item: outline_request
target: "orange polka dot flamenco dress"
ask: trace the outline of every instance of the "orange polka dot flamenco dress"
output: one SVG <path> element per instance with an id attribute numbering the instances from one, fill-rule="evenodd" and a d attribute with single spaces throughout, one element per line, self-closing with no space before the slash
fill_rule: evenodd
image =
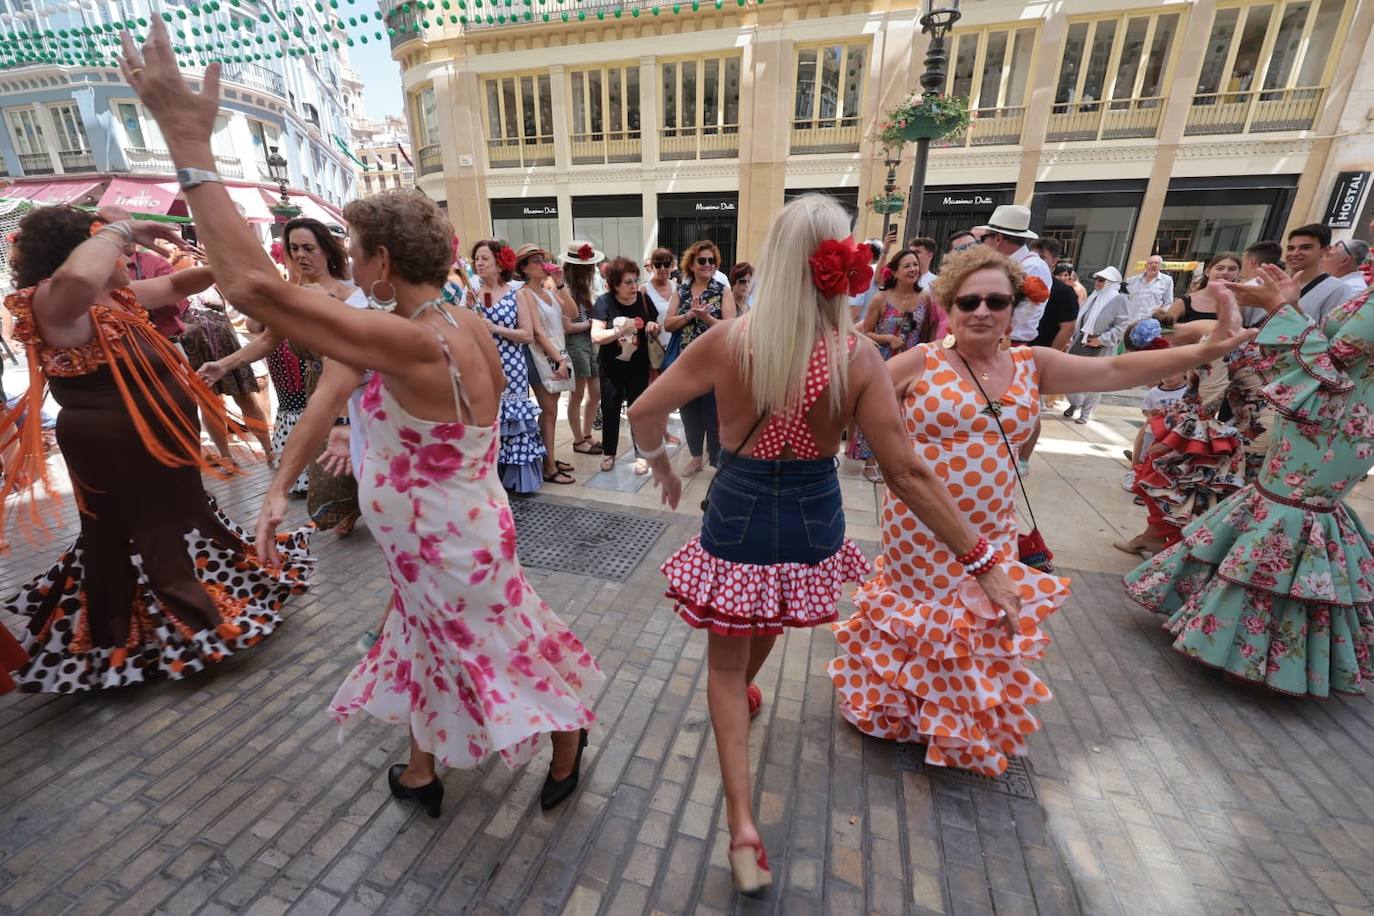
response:
<path id="1" fill-rule="evenodd" d="M 1016 478 L 993 416 L 977 391 L 952 368 L 947 350 L 925 343 L 926 370 L 903 402 L 905 428 L 916 450 L 947 483 L 958 508 L 999 553 L 1023 600 L 1016 639 L 1007 638 L 995 608 L 948 548 L 890 491 L 883 506 L 882 554 L 876 562 L 878 574 L 855 593 L 856 614 L 835 626 L 839 655 L 828 665 L 844 717 L 867 735 L 926 744 L 926 762 L 993 776 L 1005 771 L 1009 757 L 1026 753 L 1026 737 L 1040 727 L 1028 707 L 1051 699 L 1049 690 L 1026 664 L 1041 657 L 1050 640 L 1039 625 L 1067 599 L 1070 580 L 1048 575 L 1017 562 Z M 1010 350 L 1015 367 L 1011 386 L 997 401 L 1001 422 L 1014 449 L 1034 430 L 1039 401 L 1038 373 L 1031 348 Z"/>

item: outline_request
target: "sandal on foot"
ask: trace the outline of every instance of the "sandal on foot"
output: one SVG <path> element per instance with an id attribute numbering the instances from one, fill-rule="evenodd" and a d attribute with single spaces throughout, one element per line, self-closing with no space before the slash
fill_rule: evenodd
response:
<path id="1" fill-rule="evenodd" d="M 747 689 L 746 694 L 748 705 L 749 715 L 751 719 L 755 718 L 761 710 L 763 703 L 763 696 L 760 688 L 754 683 L 749 683 Z"/>
<path id="2" fill-rule="evenodd" d="M 640 458 L 635 461 L 633 468 L 634 475 L 643 476 L 649 474 L 649 467 L 647 461 L 644 459 Z"/>
<path id="3" fill-rule="evenodd" d="M 555 465 L 558 470 L 564 472 L 571 472 L 575 470 L 575 466 L 569 463 L 560 460 L 556 460 Z"/>
<path id="4" fill-rule="evenodd" d="M 729 851 L 729 858 L 734 886 L 740 894 L 756 894 L 771 885 L 772 877 L 768 865 L 766 853 L 761 842 L 732 847 Z"/>
<path id="5" fill-rule="evenodd" d="M 613 471 L 615 464 L 615 456 L 606 456 L 601 463 L 600 467 L 602 472 L 608 472 Z"/>
<path id="6" fill-rule="evenodd" d="M 570 485 L 576 482 L 569 474 L 560 469 L 556 473 L 543 475 L 544 482 L 562 485 Z"/>
<path id="7" fill-rule="evenodd" d="M 1155 552 L 1143 546 L 1134 546 L 1129 542 L 1122 542 L 1118 541 L 1111 544 L 1114 548 L 1123 552 L 1137 556 L 1143 559 L 1150 559 Z"/>
<path id="8" fill-rule="evenodd" d="M 590 439 L 586 439 L 573 445 L 573 450 L 578 453 L 592 455 L 601 454 L 602 450 L 600 444 Z"/>

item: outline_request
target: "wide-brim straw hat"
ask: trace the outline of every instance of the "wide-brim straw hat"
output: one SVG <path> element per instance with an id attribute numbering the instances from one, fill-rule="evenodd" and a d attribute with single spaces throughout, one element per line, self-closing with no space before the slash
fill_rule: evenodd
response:
<path id="1" fill-rule="evenodd" d="M 538 245 L 531 243 L 526 243 L 516 250 L 515 257 L 517 266 L 530 257 L 537 254 L 541 255 L 547 260 L 550 256 L 548 252 Z"/>
<path id="2" fill-rule="evenodd" d="M 582 240 L 573 240 L 568 246 L 566 251 L 558 258 L 562 263 L 567 264 L 592 265 L 597 264 L 605 260 L 605 254 L 592 246 L 590 242 Z"/>

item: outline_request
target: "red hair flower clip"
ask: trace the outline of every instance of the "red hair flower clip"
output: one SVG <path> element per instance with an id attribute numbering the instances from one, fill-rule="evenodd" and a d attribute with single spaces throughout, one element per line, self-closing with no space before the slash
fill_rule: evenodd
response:
<path id="1" fill-rule="evenodd" d="M 594 254 L 594 250 L 591 244 L 585 243 L 577 250 L 577 256 L 579 260 L 589 260 L 593 258 Z"/>
<path id="2" fill-rule="evenodd" d="M 821 242 L 816 251 L 809 259 L 814 285 L 825 296 L 836 296 L 844 294 L 855 296 L 863 294 L 871 284 L 874 272 L 870 262 L 871 253 L 866 246 L 858 246 L 852 236 L 844 240 L 827 239 Z"/>
<path id="3" fill-rule="evenodd" d="M 895 275 L 891 268 L 884 266 L 881 271 L 880 276 L 880 282 L 884 284 L 890 283 L 894 280 Z"/>
<path id="4" fill-rule="evenodd" d="M 1021 285 L 1021 295 L 1032 302 L 1038 304 L 1047 301 L 1049 296 L 1049 289 L 1042 280 L 1034 276 L 1026 276 Z"/>
<path id="5" fill-rule="evenodd" d="M 514 250 L 508 245 L 503 245 L 496 258 L 499 268 L 504 271 L 513 271 L 516 266 L 516 255 Z"/>

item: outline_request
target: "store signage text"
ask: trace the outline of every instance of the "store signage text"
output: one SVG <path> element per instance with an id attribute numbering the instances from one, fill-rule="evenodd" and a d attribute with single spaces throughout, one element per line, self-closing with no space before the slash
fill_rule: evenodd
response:
<path id="1" fill-rule="evenodd" d="M 1366 171 L 1339 173 L 1328 207 L 1324 222 L 1333 229 L 1345 229 L 1354 227 L 1362 204 L 1368 191 L 1371 173 Z"/>
<path id="2" fill-rule="evenodd" d="M 733 212 L 737 210 L 737 205 L 735 202 L 724 201 L 711 203 L 695 202 L 695 210 L 698 212 L 717 212 L 724 211 Z"/>
<path id="3" fill-rule="evenodd" d="M 525 216 L 557 216 L 557 210 L 556 206 L 544 206 L 540 207 L 522 206 L 522 214 Z"/>
<path id="4" fill-rule="evenodd" d="M 974 195 L 970 197 L 957 197 L 950 195 L 944 195 L 940 205 L 947 206 L 994 206 L 994 198 L 984 195 Z"/>

